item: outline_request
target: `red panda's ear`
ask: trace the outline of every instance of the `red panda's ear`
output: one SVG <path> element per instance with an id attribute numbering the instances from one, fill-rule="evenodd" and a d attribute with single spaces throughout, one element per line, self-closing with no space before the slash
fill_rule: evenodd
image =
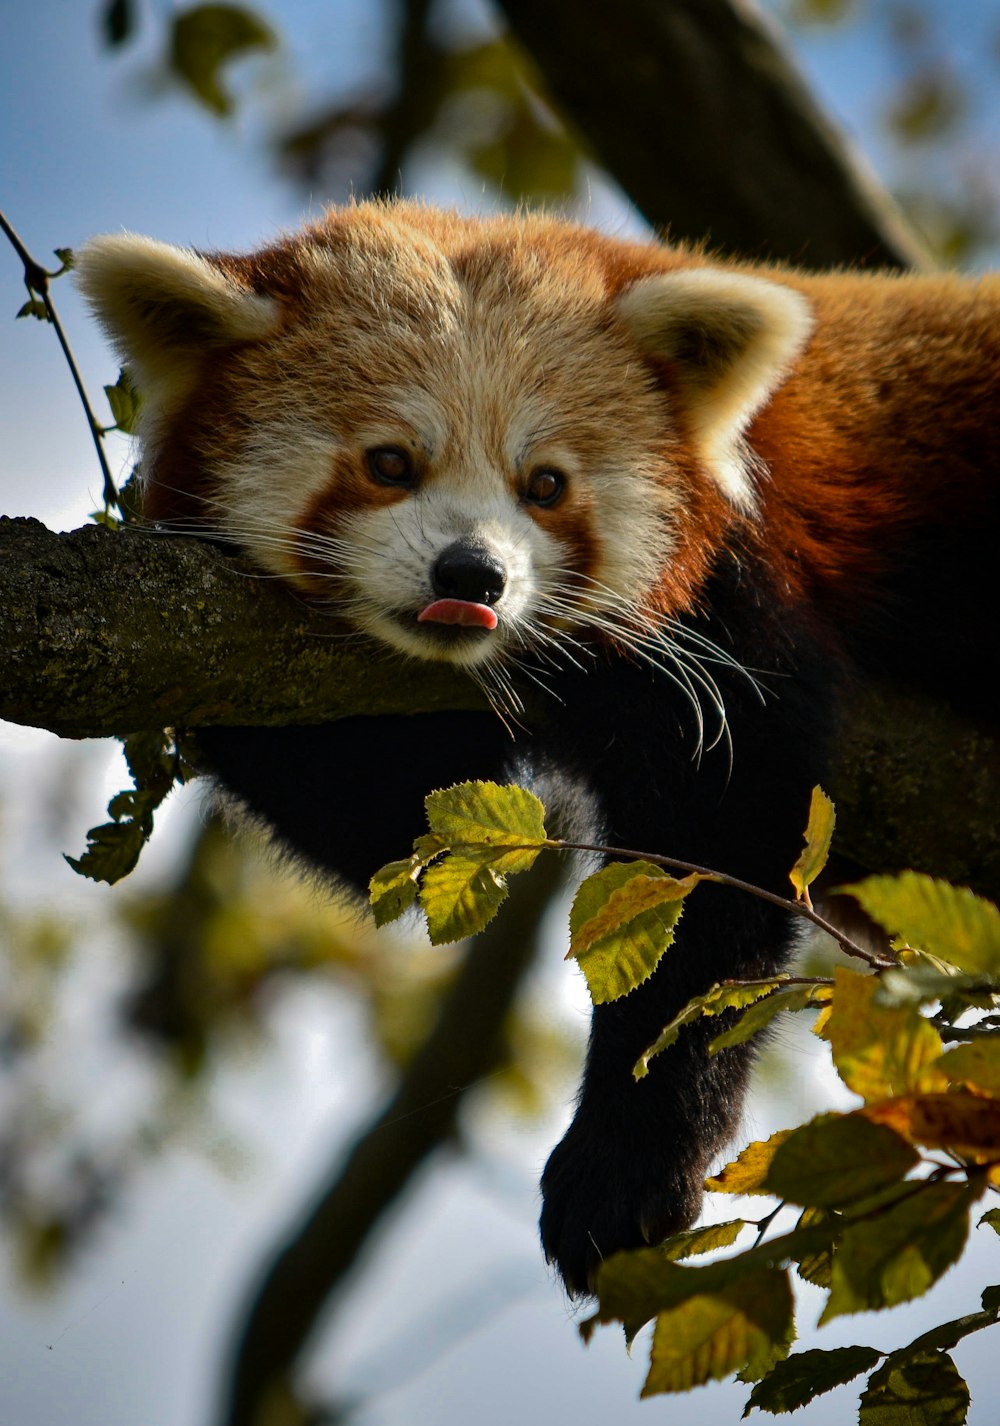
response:
<path id="1" fill-rule="evenodd" d="M 617 311 L 645 353 L 667 360 L 674 368 L 693 434 L 708 467 L 726 494 L 737 506 L 753 505 L 753 487 L 740 450 L 740 437 L 804 346 L 813 325 L 810 305 L 799 292 L 777 283 L 720 269 L 694 268 L 656 275 L 636 282 L 617 299 Z"/>
<path id="2" fill-rule="evenodd" d="M 132 369 L 141 391 L 162 406 L 185 392 L 200 366 L 208 348 L 265 337 L 275 326 L 276 302 L 237 286 L 209 261 L 194 252 L 131 234 L 96 237 L 75 252 L 75 278 L 122 360 Z"/>

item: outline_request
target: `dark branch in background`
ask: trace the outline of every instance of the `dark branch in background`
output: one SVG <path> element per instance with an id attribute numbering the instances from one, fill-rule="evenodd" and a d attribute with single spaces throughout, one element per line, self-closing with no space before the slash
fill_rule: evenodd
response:
<path id="1" fill-rule="evenodd" d="M 224 1421 L 225 1426 L 257 1426 L 266 1403 L 290 1392 L 289 1376 L 327 1298 L 341 1286 L 386 1210 L 430 1152 L 455 1136 L 458 1114 L 465 1093 L 505 1062 L 504 1028 L 524 973 L 535 957 L 540 916 L 559 882 L 560 870 L 556 858 L 542 858 L 530 875 L 513 883 L 505 914 L 475 938 L 443 1003 L 438 1022 L 408 1068 L 389 1104 L 335 1167 L 327 1188 L 272 1260 L 242 1328 Z"/>
<path id="2" fill-rule="evenodd" d="M 847 263 L 895 267 L 922 265 L 927 256 L 890 198 L 867 173 L 840 133 L 818 107 L 772 28 L 747 0 L 633 0 L 610 4 L 569 0 L 497 0 L 511 28 L 540 71 L 557 106 L 647 219 L 673 239 L 708 240 L 713 248 L 740 255 L 820 267 Z"/>

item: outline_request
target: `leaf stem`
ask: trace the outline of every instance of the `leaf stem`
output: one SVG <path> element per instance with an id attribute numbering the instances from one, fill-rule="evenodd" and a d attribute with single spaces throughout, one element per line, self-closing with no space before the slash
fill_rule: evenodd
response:
<path id="1" fill-rule="evenodd" d="M 898 965 L 897 959 L 878 955 L 866 950 L 804 903 L 784 897 L 727 874 L 677 859 L 635 850 L 597 844 L 587 844 L 547 838 L 546 845 L 555 849 L 584 851 L 631 859 L 642 860 L 671 869 L 696 874 L 726 886 L 752 894 L 808 921 L 831 936 L 846 954 L 864 961 L 875 969 L 887 969 Z"/>
<path id="2" fill-rule="evenodd" d="M 0 210 L 0 227 L 14 249 L 23 265 L 25 284 L 30 292 L 38 295 L 44 304 L 48 318 L 54 329 L 85 411 L 103 477 L 103 498 L 106 509 L 112 506 L 120 508 L 118 490 L 111 473 L 102 442 L 104 429 L 94 413 L 76 361 L 51 296 L 50 279 L 55 276 L 34 259 L 4 214 Z"/>

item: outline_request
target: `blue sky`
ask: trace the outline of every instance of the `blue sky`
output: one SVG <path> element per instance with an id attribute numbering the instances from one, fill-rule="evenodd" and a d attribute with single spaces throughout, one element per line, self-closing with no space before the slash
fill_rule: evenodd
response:
<path id="1" fill-rule="evenodd" d="M 157 1170 L 63 1295 L 45 1304 L 10 1297 L 0 1314 L 0 1418 L 9 1426 L 198 1426 L 207 1421 L 211 1380 L 248 1267 L 325 1164 L 330 1143 L 362 1118 L 374 1096 L 358 1025 L 329 995 L 291 998 L 279 1011 L 275 1055 L 265 1064 L 228 1072 L 214 1091 L 260 1147 L 261 1167 L 244 1183 L 222 1183 L 195 1154 L 174 1156 Z M 97 44 L 96 6 L 76 0 L 37 0 L 5 6 L 0 25 L 0 204 L 37 258 L 96 232 L 127 228 L 198 247 L 248 249 L 319 205 L 322 195 L 303 195 L 275 173 L 259 149 L 262 132 L 297 94 L 321 94 L 380 59 L 379 6 L 356 0 L 289 0 L 276 7 L 288 50 L 277 63 L 285 97 L 261 95 L 248 116 L 223 127 L 178 96 L 149 97 L 140 78 L 155 58 L 158 7 L 146 6 L 142 43 L 112 57 Z M 642 1367 L 625 1359 L 617 1334 L 607 1332 L 584 1354 L 565 1305 L 541 1264 L 534 1240 L 535 1184 L 545 1140 L 532 1138 L 494 1156 L 510 1176 L 502 1192 L 473 1171 L 436 1170 L 395 1229 L 392 1260 L 377 1261 L 351 1321 L 313 1354 L 316 1375 L 363 1386 L 376 1380 L 426 1291 L 455 1306 L 471 1281 L 510 1298 L 489 1324 L 458 1343 L 435 1369 L 381 1400 L 359 1420 L 366 1426 L 577 1419 L 580 1423 L 663 1419 L 662 1404 L 635 1404 Z M 14 255 L 0 247 L 0 510 L 69 528 L 99 504 L 100 481 L 81 412 L 51 333 L 39 323 L 10 321 L 24 296 Z M 870 126 L 890 77 L 871 28 L 846 35 L 815 35 L 801 54 L 805 67 L 877 167 L 886 157 Z M 70 779 L 70 756 L 48 739 L 13 731 L 0 746 L 8 809 L 17 804 L 31 778 Z M 986 41 L 998 7 L 973 0 L 951 0 L 946 43 L 960 69 L 989 63 Z M 59 283 L 56 296 L 92 392 L 117 375 L 113 362 L 68 283 Z M 31 882 L 31 894 L 56 896 L 88 918 L 105 893 L 81 887 L 50 848 L 51 864 Z M 668 1407 L 671 1423 L 738 1420 L 744 1391 L 713 1390 Z M 84 751 L 76 826 L 99 814 L 108 753 Z M 954 1282 L 924 1316 L 909 1314 L 910 1332 L 978 1303 Z M 97 933 L 86 992 L 95 994 L 122 972 Z M 806 1414 L 805 1426 L 836 1426 L 850 1410 L 849 1392 Z M 433 195 L 481 206 L 476 182 L 451 175 Z M 117 1069 L 104 1048 L 78 1072 L 93 1074 L 96 1094 Z M 973 1344 L 962 1361 L 990 1379 L 985 1350 Z M 177 841 L 199 815 L 192 803 L 174 813 Z M 970 1420 L 985 1426 L 994 1412 L 983 1394 Z M 813 1075 L 801 1046 L 789 1050 L 805 1081 Z M 240 81 L 256 94 L 264 74 L 248 66 Z M 759 1111 L 757 1133 L 784 1112 L 773 1105 Z M 847 1325 L 840 1341 L 865 1340 L 866 1323 Z M 981 116 L 983 131 L 997 137 L 997 113 Z M 879 1322 L 870 1331 L 880 1343 L 890 1335 Z M 16 865 L 16 848 L 4 844 L 8 867 Z"/>

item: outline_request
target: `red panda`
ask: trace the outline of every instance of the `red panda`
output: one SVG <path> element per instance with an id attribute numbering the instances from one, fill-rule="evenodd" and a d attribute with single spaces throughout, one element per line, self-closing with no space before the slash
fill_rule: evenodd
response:
<path id="1" fill-rule="evenodd" d="M 405 657 L 462 664 L 481 684 L 495 712 L 347 719 L 320 728 L 204 728 L 201 749 L 216 778 L 299 855 L 356 888 L 423 830 L 422 797 L 433 788 L 469 778 L 530 781 L 603 842 L 673 854 L 781 892 L 799 847 L 812 786 L 824 776 L 839 694 L 849 679 L 887 673 L 983 714 L 980 665 L 995 625 L 996 455 L 1000 421 L 1000 281 L 918 275 L 817 274 L 717 260 L 699 251 L 623 241 L 543 216 L 470 219 L 404 202 L 345 207 L 250 256 L 204 255 L 128 235 L 94 238 L 77 256 L 80 285 L 142 390 L 144 509 L 150 523 L 231 542 L 321 607 Z M 703 1174 L 738 1122 L 752 1052 L 740 1045 L 709 1059 L 705 1031 L 692 1025 L 636 1085 L 630 1067 L 680 1005 L 722 977 L 770 974 L 787 962 L 792 935 L 782 910 L 723 887 L 705 886 L 688 904 L 676 942 L 645 986 L 596 1011 L 576 1117 L 543 1171 L 542 1245 L 572 1293 L 587 1293 L 602 1257 L 676 1232 L 698 1214 Z M 524 709 L 525 688 L 546 704 L 537 722 Z"/>

